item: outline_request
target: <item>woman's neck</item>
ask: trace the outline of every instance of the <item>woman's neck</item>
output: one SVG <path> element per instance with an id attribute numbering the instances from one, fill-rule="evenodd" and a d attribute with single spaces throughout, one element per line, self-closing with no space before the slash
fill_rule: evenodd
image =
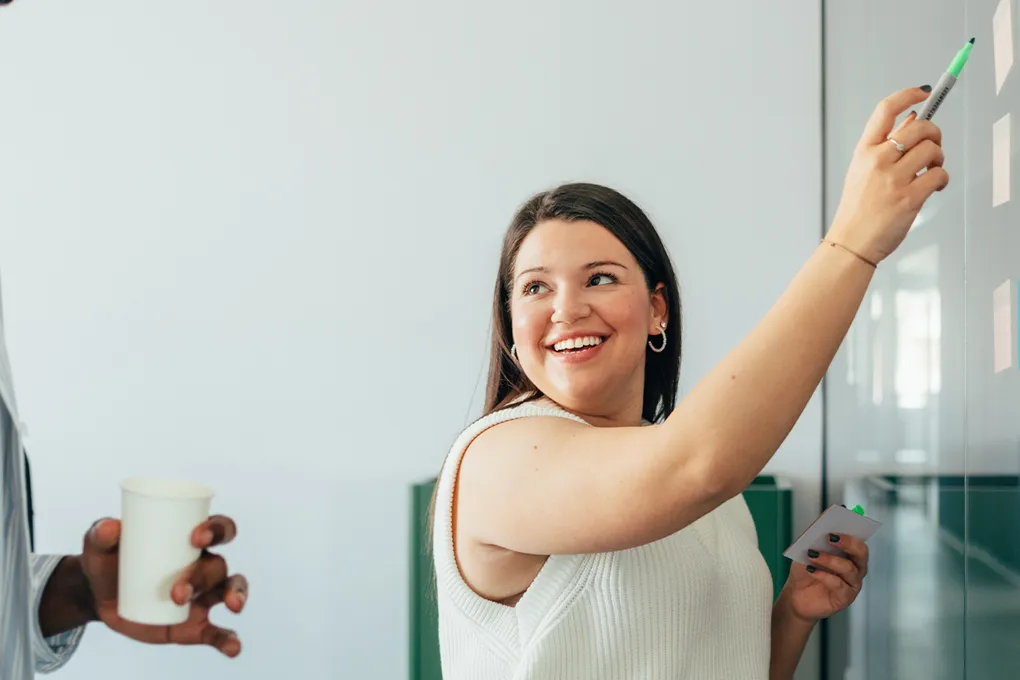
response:
<path id="1" fill-rule="evenodd" d="M 639 402 L 627 404 L 620 407 L 609 409 L 583 408 L 569 407 L 542 396 L 537 403 L 544 403 L 568 412 L 581 418 L 591 425 L 598 427 L 634 427 L 642 425 L 643 421 L 642 414 L 642 408 L 643 404 Z"/>

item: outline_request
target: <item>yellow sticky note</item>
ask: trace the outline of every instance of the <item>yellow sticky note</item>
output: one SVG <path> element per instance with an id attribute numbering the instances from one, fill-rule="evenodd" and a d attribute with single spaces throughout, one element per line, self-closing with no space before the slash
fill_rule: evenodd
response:
<path id="1" fill-rule="evenodd" d="M 993 53 L 996 89 L 997 94 L 1000 92 L 1013 63 L 1013 48 L 1011 10 L 1011 0 L 1001 0 L 993 16 Z"/>
<path id="2" fill-rule="evenodd" d="M 1011 296 L 1012 288 L 1008 280 L 995 289 L 993 296 L 993 331 L 994 353 L 994 370 L 997 373 L 1012 367 L 1012 319 Z"/>
<path id="3" fill-rule="evenodd" d="M 1001 205 L 1010 200 L 1011 164 L 1011 115 L 1007 113 L 993 125 L 992 174 L 992 201 L 993 207 Z"/>

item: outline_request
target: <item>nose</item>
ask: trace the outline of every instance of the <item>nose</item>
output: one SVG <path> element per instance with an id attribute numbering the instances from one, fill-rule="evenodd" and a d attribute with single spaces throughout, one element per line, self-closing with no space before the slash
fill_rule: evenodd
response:
<path id="1" fill-rule="evenodd" d="M 590 307 L 581 291 L 569 287 L 565 287 L 559 291 L 554 300 L 554 312 L 551 319 L 553 323 L 560 323 L 571 324 L 590 315 L 591 311 Z"/>

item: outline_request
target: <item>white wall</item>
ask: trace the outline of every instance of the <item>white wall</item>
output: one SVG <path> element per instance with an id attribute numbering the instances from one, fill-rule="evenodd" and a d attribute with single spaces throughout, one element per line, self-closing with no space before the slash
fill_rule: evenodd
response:
<path id="1" fill-rule="evenodd" d="M 62 678 L 276 677 L 406 677 L 407 484 L 434 474 L 451 441 L 480 404 L 490 293 L 501 234 L 515 207 L 531 193 L 566 180 L 592 180 L 617 186 L 649 211 L 673 251 L 685 295 L 687 330 L 683 384 L 687 390 L 764 315 L 818 240 L 820 215 L 819 8 L 795 1 L 680 4 L 645 1 L 605 8 L 581 0 L 529 1 L 499 7 L 466 1 L 369 3 L 245 1 L 142 3 L 129 0 L 18 0 L 0 13 L 0 89 L 5 94 L 0 144 L 0 260 L 9 344 L 34 467 L 40 549 L 73 552 L 91 520 L 118 511 L 117 479 L 133 473 L 181 474 L 210 483 L 220 491 L 214 509 L 234 514 L 242 531 L 227 555 L 253 582 L 249 610 L 235 623 L 247 648 L 237 661 L 220 660 L 213 652 L 142 648 L 94 629 Z M 770 469 L 796 477 L 801 525 L 817 511 L 821 411 L 815 400 Z"/>

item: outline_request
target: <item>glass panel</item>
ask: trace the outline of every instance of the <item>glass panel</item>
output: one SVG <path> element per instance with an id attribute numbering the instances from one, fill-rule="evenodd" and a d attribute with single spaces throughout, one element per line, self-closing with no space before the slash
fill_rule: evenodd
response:
<path id="1" fill-rule="evenodd" d="M 965 675 L 966 596 L 964 550 L 966 544 L 964 366 L 965 291 L 964 284 L 964 203 L 969 165 L 964 160 L 967 97 L 956 92 L 937 114 L 954 186 L 926 203 L 903 246 L 879 268 L 855 322 L 826 379 L 826 484 L 830 502 L 861 505 L 884 525 L 870 541 L 871 563 L 863 592 L 851 608 L 826 623 L 825 646 L 827 677 L 843 680 L 963 679 Z M 960 35 L 965 9 L 963 0 L 905 0 L 894 3 L 870 0 L 852 3 L 826 3 L 826 199 L 830 220 L 839 202 L 845 171 L 864 123 L 881 98 L 906 86 L 934 82 L 966 39 Z"/>
<path id="2" fill-rule="evenodd" d="M 1020 678 L 1020 413 L 1020 373 L 1017 354 L 1017 282 L 1020 275 L 1020 234 L 1017 230 L 1019 213 L 1008 198 L 1010 186 L 1011 138 L 1015 139 L 1011 113 L 1020 102 L 1015 73 L 1009 73 L 997 88 L 995 54 L 1005 39 L 1016 35 L 1017 1 L 970 0 L 967 5 L 967 30 L 978 39 L 968 67 L 971 78 L 965 91 L 968 182 L 966 186 L 966 374 L 967 416 L 966 439 L 966 614 L 967 678 L 989 680 Z M 993 37 L 996 13 L 1012 15 L 1005 34 Z"/>

